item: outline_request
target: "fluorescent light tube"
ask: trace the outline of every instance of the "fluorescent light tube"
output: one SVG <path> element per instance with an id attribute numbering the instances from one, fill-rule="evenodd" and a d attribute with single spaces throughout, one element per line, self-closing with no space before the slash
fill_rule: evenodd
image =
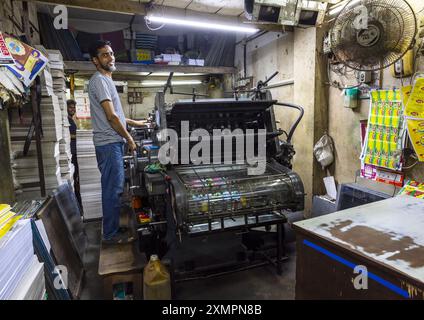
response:
<path id="1" fill-rule="evenodd" d="M 183 80 L 179 81 L 171 81 L 171 85 L 173 86 L 184 85 L 198 85 L 202 83 L 200 80 Z M 158 80 L 157 81 L 153 80 L 149 80 L 148 82 L 147 80 L 141 82 L 141 85 L 147 87 L 153 87 L 162 86 L 166 84 L 166 81 L 162 81 Z"/>
<path id="2" fill-rule="evenodd" d="M 174 72 L 173 76 L 175 77 L 186 76 L 201 76 L 205 74 L 200 73 L 182 73 Z M 149 77 L 160 77 L 165 76 L 167 77 L 171 74 L 168 72 L 154 72 L 149 75 Z"/>
<path id="3" fill-rule="evenodd" d="M 231 31 L 247 33 L 254 33 L 258 31 L 258 29 L 249 27 L 243 27 L 231 25 L 227 25 L 214 23 L 210 23 L 197 21 L 181 19 L 168 18 L 162 17 L 152 16 L 147 16 L 147 20 L 151 22 L 157 22 L 167 24 L 171 24 L 183 26 L 189 26 L 199 28 L 208 29 L 212 29 L 226 31 Z"/>

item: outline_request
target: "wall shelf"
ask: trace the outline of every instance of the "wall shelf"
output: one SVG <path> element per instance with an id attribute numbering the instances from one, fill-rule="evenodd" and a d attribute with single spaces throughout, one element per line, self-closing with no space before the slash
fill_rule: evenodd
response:
<path id="1" fill-rule="evenodd" d="M 232 67 L 219 67 L 185 66 L 174 66 L 154 64 L 148 65 L 132 63 L 123 63 L 117 62 L 115 65 L 117 69 L 114 73 L 132 73 L 137 75 L 137 73 L 154 72 L 168 72 L 191 73 L 219 74 L 232 74 L 236 73 L 236 68 Z M 88 72 L 92 73 L 96 70 L 93 64 L 89 61 L 64 61 L 65 67 L 65 71 L 77 71 L 77 74 L 83 74 Z"/>

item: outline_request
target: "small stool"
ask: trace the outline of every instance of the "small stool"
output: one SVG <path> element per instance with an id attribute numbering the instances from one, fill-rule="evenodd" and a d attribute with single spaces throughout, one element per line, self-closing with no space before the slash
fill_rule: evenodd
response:
<path id="1" fill-rule="evenodd" d="M 121 283 L 131 283 L 133 298 L 137 300 L 143 298 L 142 289 L 142 277 L 143 269 L 147 262 L 143 257 L 138 250 L 138 245 L 137 242 L 125 244 L 106 245 L 102 244 L 100 252 L 99 267 L 98 274 L 103 276 L 104 292 L 104 299 L 114 299 L 114 286 Z"/>

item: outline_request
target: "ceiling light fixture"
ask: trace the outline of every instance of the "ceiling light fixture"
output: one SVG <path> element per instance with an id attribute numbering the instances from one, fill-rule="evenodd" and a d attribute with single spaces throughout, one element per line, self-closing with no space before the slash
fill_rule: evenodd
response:
<path id="1" fill-rule="evenodd" d="M 200 73 L 182 73 L 174 72 L 173 76 L 175 77 L 192 76 L 201 76 L 205 74 Z M 148 75 L 151 77 L 161 77 L 165 76 L 167 77 L 171 74 L 168 72 L 155 72 Z"/>
<path id="2" fill-rule="evenodd" d="M 146 81 L 148 80 L 140 82 L 142 83 L 140 84 L 145 87 L 157 87 L 162 86 L 166 84 L 166 81 L 162 81 L 158 80 L 159 81 L 152 80 Z M 183 80 L 179 81 L 172 81 L 171 84 L 172 86 L 185 85 L 198 85 L 202 83 L 200 80 Z"/>
<path id="3" fill-rule="evenodd" d="M 219 24 L 215 23 L 210 23 L 197 21 L 181 19 L 170 18 L 160 17 L 150 15 L 145 18 L 150 22 L 156 22 L 166 24 L 171 24 L 183 26 L 188 26 L 198 28 L 207 29 L 211 29 L 225 31 L 232 31 L 246 33 L 254 33 L 258 31 L 258 29 L 249 27 L 244 27 L 232 25 Z"/>

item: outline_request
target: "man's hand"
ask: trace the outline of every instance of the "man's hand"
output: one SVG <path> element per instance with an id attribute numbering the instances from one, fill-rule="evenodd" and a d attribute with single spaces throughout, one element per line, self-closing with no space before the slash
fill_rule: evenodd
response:
<path id="1" fill-rule="evenodd" d="M 130 152 L 133 153 L 135 151 L 136 151 L 137 146 L 132 137 L 129 137 L 131 138 L 127 140 Z"/>
<path id="2" fill-rule="evenodd" d="M 146 120 L 134 120 L 127 118 L 126 117 L 126 121 L 127 125 L 134 127 L 142 127 L 147 125 L 148 127 L 148 121 Z"/>

